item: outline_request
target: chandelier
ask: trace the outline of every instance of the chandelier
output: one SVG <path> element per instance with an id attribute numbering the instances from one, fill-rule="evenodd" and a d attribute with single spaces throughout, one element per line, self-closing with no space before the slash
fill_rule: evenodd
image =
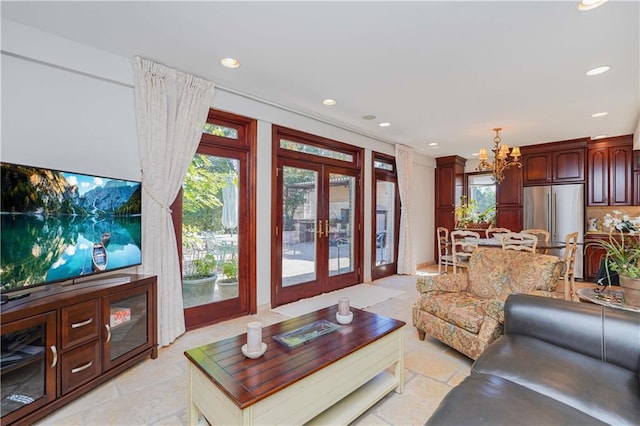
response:
<path id="1" fill-rule="evenodd" d="M 501 140 L 499 132 L 503 129 L 501 128 L 494 128 L 495 133 L 494 142 L 494 147 L 492 150 L 494 154 L 494 159 L 492 163 L 488 162 L 487 150 L 485 148 L 481 148 L 479 152 L 479 157 L 480 163 L 476 170 L 483 172 L 487 171 L 491 171 L 494 182 L 498 184 L 504 179 L 504 171 L 513 166 L 523 167 L 519 159 L 521 155 L 519 147 L 513 147 L 510 152 L 507 144 L 501 145 Z"/>

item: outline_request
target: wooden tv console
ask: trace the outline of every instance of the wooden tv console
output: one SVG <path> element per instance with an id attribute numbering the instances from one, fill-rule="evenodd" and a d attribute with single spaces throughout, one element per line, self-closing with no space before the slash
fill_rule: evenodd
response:
<path id="1" fill-rule="evenodd" d="M 157 277 L 132 274 L 117 274 L 71 285 L 53 285 L 43 291 L 36 291 L 28 297 L 7 302 L 1 309 L 2 363 L 0 374 L 2 382 L 1 424 L 30 424 L 82 395 L 147 357 L 157 358 Z"/>

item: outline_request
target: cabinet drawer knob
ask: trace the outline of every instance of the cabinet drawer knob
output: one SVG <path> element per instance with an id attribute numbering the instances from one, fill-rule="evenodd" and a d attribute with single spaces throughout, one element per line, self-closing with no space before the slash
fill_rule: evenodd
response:
<path id="1" fill-rule="evenodd" d="M 75 323 L 71 325 L 71 328 L 75 329 L 76 328 L 82 327 L 90 324 L 93 322 L 93 318 L 90 318 L 86 320 L 81 322 Z"/>
<path id="2" fill-rule="evenodd" d="M 72 374 L 78 373 L 91 367 L 93 363 L 93 361 L 91 361 L 86 364 L 80 367 L 74 368 L 71 371 Z"/>

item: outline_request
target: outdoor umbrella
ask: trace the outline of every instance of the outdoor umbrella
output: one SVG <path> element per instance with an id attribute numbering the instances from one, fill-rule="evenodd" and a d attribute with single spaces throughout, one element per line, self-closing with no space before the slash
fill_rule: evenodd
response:
<path id="1" fill-rule="evenodd" d="M 222 223 L 225 228 L 236 228 L 238 225 L 238 193 L 236 185 L 231 180 L 222 190 L 223 201 L 222 216 Z"/>

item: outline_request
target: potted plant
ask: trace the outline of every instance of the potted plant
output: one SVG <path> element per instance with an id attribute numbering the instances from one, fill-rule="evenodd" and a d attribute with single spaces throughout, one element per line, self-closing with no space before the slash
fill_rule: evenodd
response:
<path id="1" fill-rule="evenodd" d="M 460 205 L 456 207 L 455 211 L 456 221 L 456 228 L 473 229 L 486 229 L 490 227 L 495 220 L 495 205 L 491 205 L 483 211 L 481 211 L 477 202 L 475 199 L 468 200 L 466 196 L 461 196 L 461 201 Z"/>
<path id="2" fill-rule="evenodd" d="M 189 278 L 194 279 L 199 279 L 213 277 L 217 275 L 215 270 L 216 266 L 216 260 L 212 253 L 206 253 L 203 257 L 197 258 L 192 261 L 192 269 L 190 272 Z"/>
<path id="3" fill-rule="evenodd" d="M 238 288 L 238 263 L 237 259 L 229 259 L 221 263 L 220 267 L 224 278 L 218 279 L 217 284 L 219 288 L 221 298 L 224 299 L 235 297 L 237 296 Z"/>
<path id="4" fill-rule="evenodd" d="M 619 274 L 620 281 L 620 285 L 624 290 L 625 302 L 633 305 L 640 306 L 640 216 L 632 218 L 627 215 L 623 215 L 620 211 L 614 210 L 613 215 L 608 213 L 604 216 L 603 226 L 609 228 L 609 239 L 595 242 L 595 243 L 603 248 L 606 252 L 605 260 L 607 275 L 609 274 L 609 268 Z"/>

